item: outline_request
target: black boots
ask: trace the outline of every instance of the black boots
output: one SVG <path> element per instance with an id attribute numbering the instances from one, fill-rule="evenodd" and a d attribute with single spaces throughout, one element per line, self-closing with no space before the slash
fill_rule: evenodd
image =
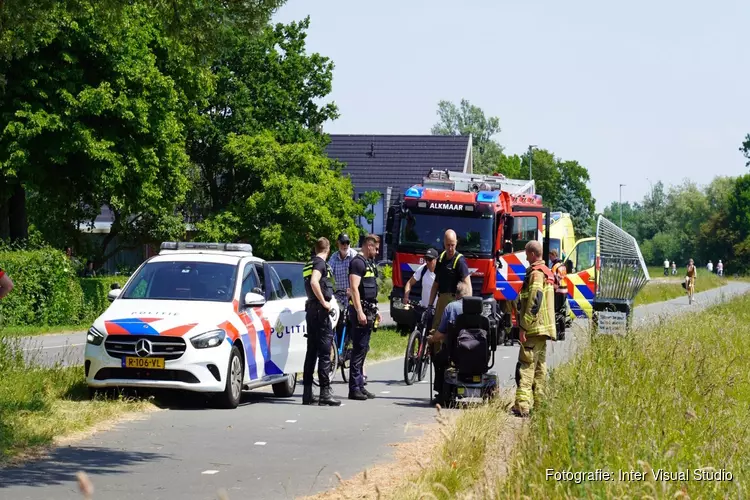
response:
<path id="1" fill-rule="evenodd" d="M 332 390 L 330 386 L 321 388 L 321 393 L 319 398 L 313 395 L 313 390 L 312 385 L 308 386 L 304 386 L 303 391 L 302 404 L 305 405 L 336 406 L 341 406 L 341 401 L 334 399 Z"/>
<path id="2" fill-rule="evenodd" d="M 319 399 L 313 395 L 312 385 L 304 385 L 303 391 L 302 404 L 305 405 L 318 404 Z"/>
<path id="3" fill-rule="evenodd" d="M 333 398 L 333 392 L 330 386 L 326 386 L 321 388 L 321 392 L 319 400 L 319 405 L 324 406 L 340 406 L 342 402 Z"/>

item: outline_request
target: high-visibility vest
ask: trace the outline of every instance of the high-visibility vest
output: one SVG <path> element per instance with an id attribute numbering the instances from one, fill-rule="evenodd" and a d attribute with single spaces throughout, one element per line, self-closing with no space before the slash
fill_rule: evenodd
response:
<path id="1" fill-rule="evenodd" d="M 317 299 L 312 290 L 311 284 L 311 280 L 313 268 L 316 259 L 325 262 L 324 260 L 317 256 L 316 256 L 303 267 L 303 277 L 306 295 L 309 300 L 314 301 Z M 326 275 L 321 276 L 320 282 L 321 291 L 325 300 L 330 301 L 333 296 L 333 287 L 332 282 L 333 274 L 330 266 L 326 263 Z"/>
<path id="2" fill-rule="evenodd" d="M 463 256 L 457 252 L 456 253 L 451 261 L 445 261 L 446 251 L 443 251 L 438 260 L 436 271 L 436 279 L 438 282 L 438 289 L 439 293 L 456 293 L 457 286 L 459 281 L 457 274 L 457 267 L 460 260 Z"/>
<path id="3" fill-rule="evenodd" d="M 377 271 L 374 264 L 366 259 L 360 253 L 353 260 L 359 258 L 365 263 L 365 274 L 361 279 L 358 287 L 360 300 L 373 303 L 377 302 L 378 291 L 377 282 Z"/>

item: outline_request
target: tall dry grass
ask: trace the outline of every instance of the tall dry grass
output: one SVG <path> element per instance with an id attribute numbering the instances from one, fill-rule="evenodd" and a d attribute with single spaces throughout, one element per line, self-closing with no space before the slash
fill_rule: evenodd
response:
<path id="1" fill-rule="evenodd" d="M 499 486 L 497 498 L 667 498 L 747 498 L 749 492 L 750 452 L 750 297 L 745 296 L 701 312 L 638 330 L 623 338 L 596 337 L 577 360 L 554 371 L 549 386 L 549 398 L 530 423 L 529 434 L 512 463 L 510 477 Z M 601 469 L 615 474 L 615 480 L 562 481 L 547 477 L 548 469 L 556 471 L 591 472 Z M 701 469 L 730 472 L 733 481 L 697 481 L 694 474 Z M 652 474 L 660 470 L 671 472 L 688 471 L 688 480 L 655 481 Z M 619 471 L 645 471 L 643 480 L 617 480 Z"/>

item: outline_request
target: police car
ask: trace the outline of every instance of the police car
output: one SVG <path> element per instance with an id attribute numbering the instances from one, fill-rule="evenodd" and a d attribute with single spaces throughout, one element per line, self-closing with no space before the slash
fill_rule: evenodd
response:
<path id="1" fill-rule="evenodd" d="M 305 297 L 289 297 L 276 271 L 268 262 L 253 256 L 251 245 L 243 244 L 164 242 L 158 255 L 144 262 L 121 289 L 114 288 L 107 297 L 112 303 L 88 331 L 84 365 L 87 384 L 91 390 L 113 387 L 135 387 L 179 389 L 213 394 L 222 407 L 235 408 L 239 404 L 242 391 L 271 385 L 275 396 L 292 397 L 296 386 L 297 374 L 302 372 L 306 350 Z"/>

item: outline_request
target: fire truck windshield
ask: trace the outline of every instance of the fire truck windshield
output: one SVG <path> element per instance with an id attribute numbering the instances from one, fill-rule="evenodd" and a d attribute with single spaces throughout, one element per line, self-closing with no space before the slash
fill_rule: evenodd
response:
<path id="1" fill-rule="evenodd" d="M 401 221 L 399 239 L 399 249 L 404 250 L 410 249 L 425 250 L 432 247 L 440 251 L 444 248 L 443 240 L 445 231 L 452 228 L 456 233 L 458 240 L 457 250 L 461 253 L 472 256 L 492 255 L 493 241 L 494 218 L 490 215 L 477 216 L 479 215 L 464 216 L 449 214 L 440 214 L 432 212 L 424 213 L 412 210 Z"/>

